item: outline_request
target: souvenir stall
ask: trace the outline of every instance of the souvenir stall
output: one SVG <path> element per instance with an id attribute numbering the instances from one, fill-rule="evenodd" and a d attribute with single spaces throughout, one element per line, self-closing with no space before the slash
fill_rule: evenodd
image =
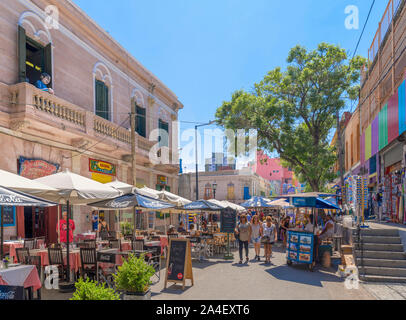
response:
<path id="1" fill-rule="evenodd" d="M 286 257 L 288 265 L 292 265 L 294 262 L 308 264 L 311 272 L 315 265 L 314 257 L 315 255 L 315 238 L 314 234 L 317 226 L 317 210 L 313 209 L 319 209 L 340 210 L 339 207 L 320 198 L 312 196 L 306 196 L 302 197 L 290 197 L 289 200 L 291 205 L 298 209 L 311 209 L 312 213 L 314 217 L 313 222 L 313 231 L 311 232 L 305 231 L 300 228 L 288 229 L 287 255 Z"/>
<path id="2" fill-rule="evenodd" d="M 390 168 L 386 170 L 387 174 L 385 175 L 383 189 L 383 200 L 382 198 L 383 211 L 382 209 L 383 217 L 382 215 L 383 220 L 389 221 L 397 223 L 405 223 L 404 207 L 404 203 L 405 175 L 405 169 L 390 171 Z"/>

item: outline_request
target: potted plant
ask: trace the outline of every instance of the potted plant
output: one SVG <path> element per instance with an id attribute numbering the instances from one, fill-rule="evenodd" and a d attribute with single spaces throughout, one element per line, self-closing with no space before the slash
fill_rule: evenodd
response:
<path id="1" fill-rule="evenodd" d="M 121 233 L 125 236 L 134 234 L 133 233 L 133 225 L 131 223 L 127 222 L 121 222 Z"/>
<path id="2" fill-rule="evenodd" d="M 133 254 L 130 254 L 127 260 L 124 261 L 122 266 L 119 266 L 117 273 L 113 275 L 115 282 L 116 288 L 122 292 L 123 296 L 123 300 L 151 300 L 151 290 L 150 292 L 151 278 L 155 274 L 155 269 L 150 265 L 145 262 L 145 254 L 141 254 L 138 258 Z"/>
<path id="3" fill-rule="evenodd" d="M 69 300 L 120 300 L 120 296 L 113 289 L 105 287 L 105 284 L 100 285 L 96 282 L 89 279 L 88 278 L 85 282 L 81 277 L 75 284 L 76 291 L 74 292 L 73 297 Z"/>
<path id="4" fill-rule="evenodd" d="M 9 257 L 5 257 L 3 260 L 3 264 L 5 269 L 7 269 L 9 264 Z"/>

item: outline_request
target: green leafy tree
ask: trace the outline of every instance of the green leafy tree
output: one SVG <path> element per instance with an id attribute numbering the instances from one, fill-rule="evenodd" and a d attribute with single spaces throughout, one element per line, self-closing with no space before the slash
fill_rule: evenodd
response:
<path id="1" fill-rule="evenodd" d="M 366 60 L 359 56 L 349 60 L 344 49 L 337 46 L 324 43 L 320 43 L 316 50 L 309 51 L 300 45 L 291 49 L 287 59 L 288 65 L 284 72 L 279 67 L 269 72 L 261 82 L 254 85 L 252 92 L 248 92 L 241 90 L 235 92 L 229 102 L 225 102 L 216 112 L 217 123 L 228 129 L 256 129 L 258 133 L 258 147 L 269 152 L 278 152 L 284 165 L 293 169 L 301 182 L 306 182 L 313 191 L 320 191 L 324 184 L 335 177 L 329 168 L 336 162 L 335 148 L 330 145 L 329 134 L 336 123 L 336 111 L 344 108 L 346 99 L 357 100 L 359 93 L 360 68 Z"/>

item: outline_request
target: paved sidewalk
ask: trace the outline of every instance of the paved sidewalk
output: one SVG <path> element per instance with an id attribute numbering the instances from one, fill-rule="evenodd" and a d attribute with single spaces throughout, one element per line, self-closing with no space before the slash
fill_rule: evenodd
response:
<path id="1" fill-rule="evenodd" d="M 406 284 L 386 283 L 374 283 L 370 282 L 368 283 L 362 283 L 361 286 L 363 287 L 378 300 L 406 300 Z"/>
<path id="2" fill-rule="evenodd" d="M 325 300 L 376 300 L 375 296 L 370 293 L 362 286 L 357 289 L 345 289 L 344 280 L 336 276 L 337 266 L 327 270 L 318 268 L 314 272 L 310 272 L 306 265 L 296 265 L 289 267 L 286 263 L 286 256 L 281 248 L 275 248 L 272 260 L 273 265 L 265 265 L 262 257 L 262 262 L 252 262 L 242 265 L 238 264 L 238 252 L 234 252 L 235 260 L 230 262 L 223 259 L 211 259 L 207 262 L 200 262 L 193 260 L 193 272 L 195 284 L 192 288 L 187 280 L 184 292 L 180 286 L 168 282 L 168 288 L 164 289 L 165 270 L 162 270 L 161 281 L 152 287 L 152 300 L 195 300 L 199 299 L 218 300 Z M 255 251 L 250 250 L 252 259 Z"/>

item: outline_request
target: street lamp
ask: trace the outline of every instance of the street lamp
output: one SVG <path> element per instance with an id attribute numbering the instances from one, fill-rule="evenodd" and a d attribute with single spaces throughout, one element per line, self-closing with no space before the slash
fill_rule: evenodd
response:
<path id="1" fill-rule="evenodd" d="M 210 125 L 216 122 L 217 121 L 210 121 L 209 123 L 197 125 L 195 127 L 195 155 L 196 171 L 195 176 L 196 174 L 196 200 L 199 200 L 199 196 L 198 181 L 198 155 L 197 136 L 197 131 L 198 127 L 201 127 Z"/>
<path id="2" fill-rule="evenodd" d="M 212 185 L 213 191 L 214 200 L 216 197 L 216 193 L 217 183 L 215 181 Z"/>

